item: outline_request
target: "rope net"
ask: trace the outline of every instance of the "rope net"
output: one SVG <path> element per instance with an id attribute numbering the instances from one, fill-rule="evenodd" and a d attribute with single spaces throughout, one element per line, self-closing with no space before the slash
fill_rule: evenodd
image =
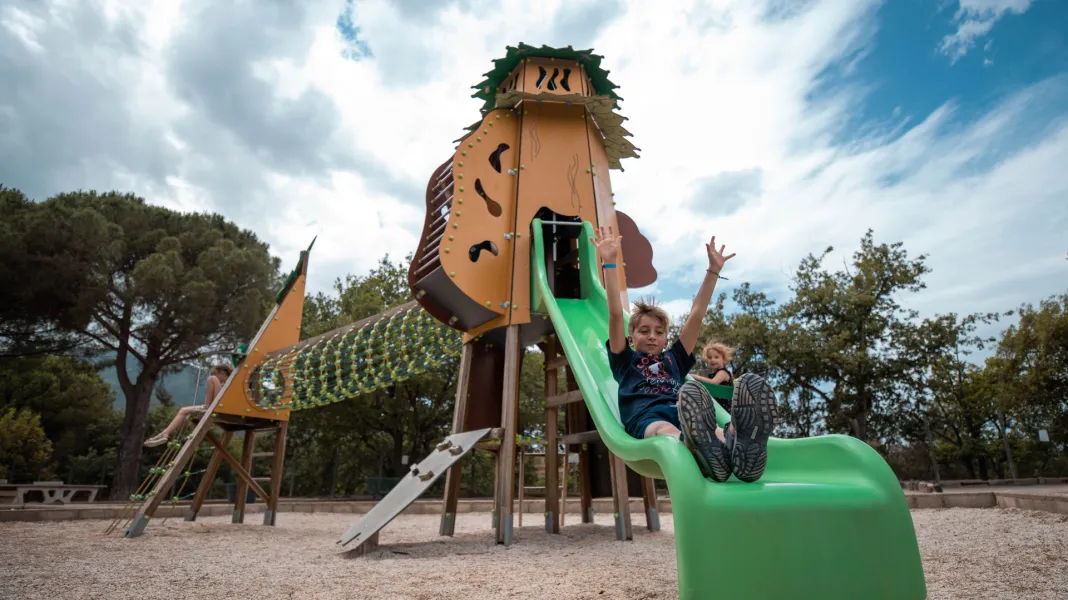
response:
<path id="1" fill-rule="evenodd" d="M 462 338 L 457 332 L 441 323 L 414 302 L 361 326 L 340 329 L 304 346 L 297 346 L 282 354 L 269 359 L 254 369 L 248 380 L 249 396 L 263 410 L 301 410 L 338 402 L 375 391 L 403 381 L 441 365 L 460 354 Z"/>
<path id="2" fill-rule="evenodd" d="M 304 346 L 299 345 L 266 361 L 253 370 L 248 381 L 250 396 L 257 405 L 266 410 L 302 410 L 342 401 L 399 383 L 460 355 L 463 340 L 457 332 L 441 323 L 413 302 L 351 326 L 330 332 Z M 175 460 L 182 446 L 191 438 L 192 424 L 187 420 L 156 462 L 116 518 L 109 523 L 104 535 L 128 528 L 139 506 L 153 497 L 156 484 L 171 468 L 183 468 L 163 503 L 177 504 L 194 496 L 196 492 L 183 494 L 193 477 L 205 474 L 204 470 L 193 471 L 185 465 L 176 465 Z M 213 450 L 210 445 L 197 450 Z"/>
<path id="3" fill-rule="evenodd" d="M 182 447 L 192 436 L 193 425 L 187 419 L 176 434 L 167 444 L 154 466 L 149 469 L 136 491 L 130 495 L 117 516 L 110 521 L 103 534 L 107 535 L 118 530 L 124 531 L 128 529 L 140 505 L 154 497 L 156 484 L 170 469 L 175 467 L 175 460 Z M 182 495 L 192 478 L 205 473 L 204 469 L 193 471 L 187 469 L 178 475 L 170 490 L 171 496 L 163 500 L 160 504 L 177 504 L 194 496 L 196 487 L 193 485 L 194 492 Z M 209 446 L 202 446 L 196 452 L 213 449 Z M 195 455 L 190 460 L 197 460 Z"/>

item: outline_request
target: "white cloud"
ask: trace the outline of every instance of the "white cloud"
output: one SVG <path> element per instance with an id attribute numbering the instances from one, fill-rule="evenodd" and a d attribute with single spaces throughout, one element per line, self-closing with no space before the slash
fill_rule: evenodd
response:
<path id="1" fill-rule="evenodd" d="M 33 52 L 41 52 L 43 48 L 37 39 L 36 30 L 44 25 L 43 20 L 27 13 L 14 6 L 0 7 L 0 25 L 14 35 Z"/>
<path id="2" fill-rule="evenodd" d="M 988 34 L 996 22 L 1008 13 L 1022 14 L 1028 10 L 1034 0 L 959 0 L 959 7 L 952 20 L 957 27 L 955 32 L 943 38 L 940 48 L 941 52 L 950 57 L 951 63 L 955 63 L 965 56 L 978 39 Z M 985 48 L 989 49 L 989 41 Z"/>
<path id="3" fill-rule="evenodd" d="M 681 318 L 689 313 L 693 305 L 693 299 L 675 299 L 659 304 L 669 315 L 673 321 L 677 321 Z"/>
<path id="4" fill-rule="evenodd" d="M 620 107 L 643 158 L 624 160 L 625 172 L 611 173 L 618 206 L 635 219 L 652 244 L 660 282 L 630 295 L 656 294 L 674 317 L 688 311 L 706 262 L 704 243 L 712 235 L 738 255 L 729 265 L 731 284 L 752 281 L 769 293 L 782 292 L 802 256 L 833 244 L 837 265 L 854 250 L 867 227 L 874 227 L 877 242 L 903 241 L 911 254 L 929 253 L 928 289 L 911 302 L 925 312 L 1002 310 L 1064 290 L 1068 183 L 1068 132 L 1064 120 L 1065 80 L 1054 78 L 1015 92 L 977 117 L 964 119 L 951 99 L 929 115 L 893 113 L 880 122 L 862 124 L 863 136 L 849 128 L 871 88 L 834 78 L 857 68 L 874 38 L 879 1 L 873 0 L 823 0 L 768 20 L 765 12 L 778 2 L 725 1 L 663 5 L 631 0 L 626 13 L 579 47 L 594 47 L 625 100 Z M 244 159 L 214 166 L 209 159 L 222 137 L 199 140 L 177 134 L 179 121 L 197 110 L 169 89 L 162 61 L 172 35 L 198 27 L 198 17 L 167 1 L 145 6 L 140 56 L 109 56 L 99 47 L 93 65 L 136 64 L 126 79 L 108 78 L 132 101 L 112 108 L 180 157 L 176 173 L 161 183 L 116 164 L 111 177 L 157 203 L 197 210 L 218 210 L 243 226 L 258 222 L 257 231 L 287 263 L 317 234 L 310 293 L 326 289 L 335 277 L 366 272 L 387 252 L 396 260 L 414 249 L 422 224 L 423 197 L 409 191 L 423 189 L 433 169 L 453 153 L 452 143 L 479 114 L 471 88 L 510 44 L 551 40 L 554 18 L 564 2 L 463 3 L 475 12 L 443 7 L 438 18 L 407 19 L 386 0 L 357 2 L 353 18 L 376 58 L 346 61 L 334 24 L 341 2 L 325 2 L 310 8 L 315 31 L 292 32 L 311 41 L 286 56 L 256 63 L 255 74 L 269 83 L 276 99 L 294 99 L 307 90 L 322 92 L 338 110 L 332 133 L 347 141 L 353 151 L 376 157 L 385 173 L 335 169 L 313 174 L 272 172 L 269 160 L 236 144 Z M 760 187 L 729 215 L 702 210 L 689 201 L 701 182 L 720 173 L 760 171 Z M 237 202 L 191 174 L 219 172 L 235 165 L 262 168 L 247 174 L 273 204 L 253 215 L 247 209 L 226 211 Z M 961 0 L 957 49 L 971 47 L 982 24 L 1028 9 L 1029 1 Z M 0 22 L 28 41 L 40 26 L 7 11 Z M 369 184 L 383 175 L 410 185 L 406 192 Z M 662 294 L 677 288 L 683 297 Z"/>

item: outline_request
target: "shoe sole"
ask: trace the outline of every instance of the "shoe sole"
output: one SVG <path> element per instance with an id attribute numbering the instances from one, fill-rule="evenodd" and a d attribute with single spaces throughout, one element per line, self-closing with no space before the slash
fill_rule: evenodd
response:
<path id="1" fill-rule="evenodd" d="M 778 417 L 777 403 L 774 392 L 769 384 L 763 378 L 750 374 L 744 374 L 734 382 L 734 392 L 732 400 L 732 420 L 735 428 L 734 445 L 731 449 L 732 469 L 738 479 L 747 482 L 754 482 L 762 476 L 767 462 L 767 440 L 771 435 Z"/>
<path id="2" fill-rule="evenodd" d="M 703 474 L 717 482 L 725 482 L 731 475 L 731 466 L 726 447 L 715 435 L 717 425 L 713 417 L 715 413 L 712 405 L 713 399 L 703 386 L 698 385 L 699 390 L 694 390 L 694 386 L 684 385 L 677 403 L 677 408 L 681 425 L 686 438 L 686 443 L 695 457 Z M 699 449 L 699 447 L 713 447 L 713 458 L 710 462 Z"/>

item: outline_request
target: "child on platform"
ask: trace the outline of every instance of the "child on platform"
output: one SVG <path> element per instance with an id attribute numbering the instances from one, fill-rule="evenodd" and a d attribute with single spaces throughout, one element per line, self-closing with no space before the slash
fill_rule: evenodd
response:
<path id="1" fill-rule="evenodd" d="M 182 407 L 164 430 L 155 436 L 145 441 L 144 446 L 149 447 L 155 447 L 167 442 L 170 434 L 179 428 L 189 415 L 194 414 L 203 415 L 217 395 L 222 391 L 224 384 L 232 374 L 233 368 L 224 363 L 213 367 L 207 380 L 205 397 L 203 405 Z"/>
<path id="2" fill-rule="evenodd" d="M 716 250 L 714 235 L 707 245 L 708 268 L 689 315 L 677 339 L 667 348 L 668 315 L 663 309 L 646 302 L 636 302 L 629 323 L 629 337 L 626 331 L 618 281 L 614 274 L 605 277 L 609 317 L 608 359 L 615 379 L 619 384 L 619 410 L 621 420 L 628 434 L 639 439 L 662 435 L 674 437 L 685 443 L 695 456 L 703 474 L 718 482 L 726 481 L 732 473 L 743 482 L 754 482 L 762 476 L 767 459 L 766 444 L 774 425 L 777 409 L 773 391 L 764 379 L 752 373 L 743 374 L 734 383 L 732 420 L 725 431 L 717 426 L 712 397 L 704 386 L 686 376 L 695 363 L 693 352 L 704 316 L 725 262 L 736 255 L 723 256 L 725 245 Z M 604 269 L 612 269 L 622 240 L 609 228 L 600 227 L 599 234 L 592 240 Z"/>

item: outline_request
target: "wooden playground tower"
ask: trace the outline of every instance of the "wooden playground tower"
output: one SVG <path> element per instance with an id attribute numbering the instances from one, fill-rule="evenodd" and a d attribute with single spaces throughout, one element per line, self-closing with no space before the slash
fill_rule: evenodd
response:
<path id="1" fill-rule="evenodd" d="M 408 276 L 413 295 L 428 313 L 464 334 L 452 434 L 490 428 L 492 437 L 500 439 L 495 491 L 494 526 L 499 543 L 512 542 L 519 373 L 524 348 L 536 343 L 545 354 L 546 491 L 545 528 L 558 534 L 561 520 L 558 444 L 578 449 L 582 522 L 592 522 L 593 471 L 607 465 L 618 539 L 632 539 L 627 468 L 620 459 L 604 451 L 596 462 L 593 448 L 599 439 L 570 371 L 565 372 L 566 390 L 558 391 L 559 369 L 568 369 L 567 360 L 558 348 L 548 316 L 531 312 L 531 222 L 538 217 L 551 226 L 552 252 L 546 251 L 547 268 L 558 298 L 578 293 L 578 238 L 583 220 L 622 233 L 627 254 L 617 258 L 622 305 L 628 307 L 627 286 L 642 287 L 655 281 L 651 247 L 630 218 L 615 210 L 609 172 L 621 168 L 620 159 L 637 156 L 616 110 L 618 99 L 597 54 L 566 48 L 520 46 L 510 47 L 477 87 L 474 96 L 484 101 L 481 119 L 468 128 L 451 157 L 438 167 L 428 182 L 426 220 Z M 459 489 L 459 469 L 448 469 L 440 534 L 453 535 Z M 659 529 L 656 498 L 652 479 L 640 478 L 649 529 Z M 566 411 L 566 434 L 558 438 L 558 421 L 561 408 Z"/>
<path id="2" fill-rule="evenodd" d="M 195 521 L 222 461 L 227 462 L 239 477 L 232 522 L 243 522 L 248 488 L 266 502 L 265 525 L 275 524 L 290 410 L 317 406 L 344 398 L 325 391 L 328 400 L 295 401 L 296 396 L 308 397 L 308 370 L 301 372 L 300 355 L 348 345 L 354 336 L 417 311 L 463 334 L 452 434 L 477 433 L 478 447 L 497 455 L 493 526 L 499 543 L 512 543 L 517 447 L 519 373 L 525 348 L 535 344 L 545 353 L 545 529 L 558 534 L 561 518 L 558 444 L 577 454 L 582 523 L 593 521 L 592 498 L 607 487 L 613 499 L 617 539 L 632 540 L 629 498 L 633 487 L 643 496 L 648 529 L 659 529 L 657 501 L 652 479 L 638 477 L 603 447 L 546 314 L 531 313 L 531 222 L 540 217 L 550 230 L 546 262 L 557 297 L 578 294 L 578 238 L 582 221 L 611 226 L 625 238 L 617 271 L 623 305 L 628 306 L 627 287 L 644 287 L 656 280 L 651 248 L 632 219 L 614 209 L 609 172 L 624 158 L 638 156 L 616 111 L 618 98 L 599 57 L 589 51 L 520 45 L 496 61 L 473 95 L 483 101 L 480 120 L 469 127 L 450 158 L 435 170 L 427 186 L 425 224 L 408 275 L 414 302 L 300 343 L 299 336 L 310 247 L 301 256 L 269 314 L 222 391 L 186 437 L 170 443 L 166 453 L 133 502 L 127 537 L 139 537 L 204 440 L 213 447 L 213 455 L 184 518 Z M 471 447 L 448 461 L 440 534 L 453 535 L 461 469 L 452 467 Z M 256 434 L 276 432 L 269 486 L 265 490 L 251 474 Z M 390 508 L 381 523 L 370 523 L 351 552 L 361 554 L 377 543 L 377 532 L 408 504 L 409 500 Z M 226 449 L 235 433 L 244 433 L 241 459 L 234 458 Z M 415 499 L 440 473 L 418 477 Z M 561 409 L 564 413 L 564 436 L 557 435 Z M 277 381 L 277 393 L 265 392 L 267 381 Z M 373 388 L 346 389 L 346 398 Z M 415 351 L 430 354 L 441 349 L 430 345 Z M 353 375 L 363 362 L 349 360 Z M 380 504 L 397 503 L 388 496 Z"/>

